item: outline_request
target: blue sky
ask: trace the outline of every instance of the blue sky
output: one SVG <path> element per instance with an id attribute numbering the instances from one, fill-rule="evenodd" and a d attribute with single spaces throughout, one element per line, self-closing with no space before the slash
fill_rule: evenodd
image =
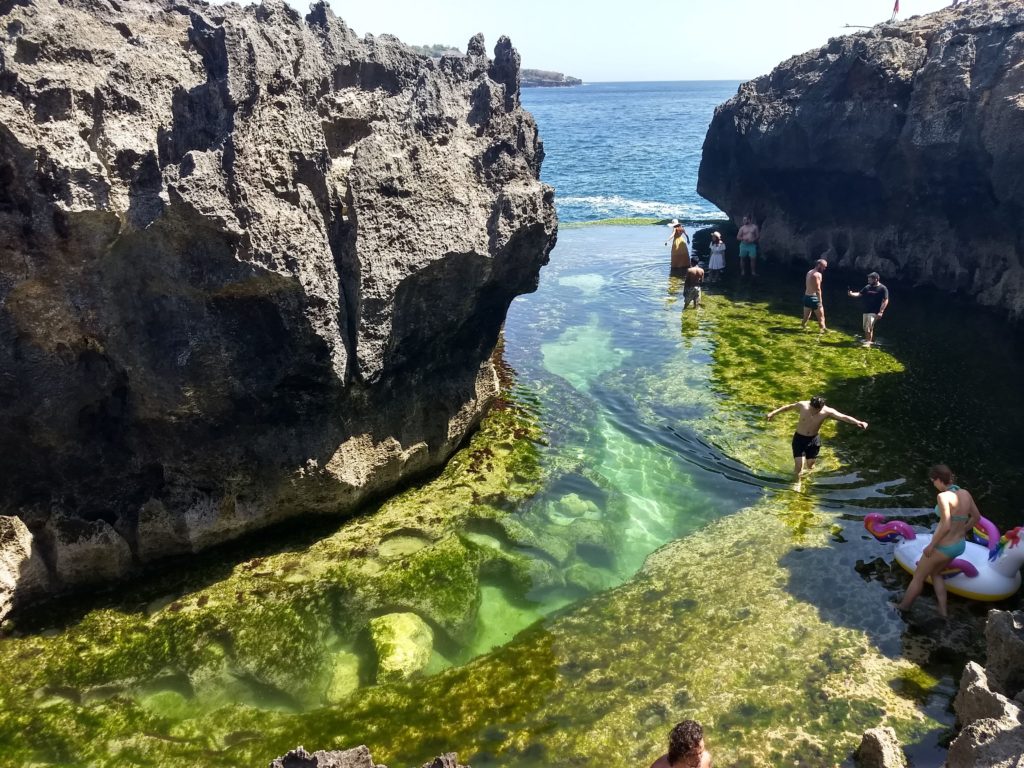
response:
<path id="1" fill-rule="evenodd" d="M 467 0 L 330 0 L 335 13 L 360 35 L 390 33 L 411 44 L 449 43 L 463 49 L 473 33 L 484 32 L 489 52 L 501 34 L 508 35 L 521 54 L 524 67 L 557 70 L 592 82 L 620 80 L 748 79 L 767 72 L 787 57 L 822 45 L 831 37 L 851 32 L 842 25 L 872 25 L 889 19 L 894 0 L 648 0 L 634 5 L 617 0 L 515 0 L 511 4 Z M 949 0 L 900 0 L 901 19 L 949 6 Z M 306 4 L 289 0 L 299 8 Z"/>

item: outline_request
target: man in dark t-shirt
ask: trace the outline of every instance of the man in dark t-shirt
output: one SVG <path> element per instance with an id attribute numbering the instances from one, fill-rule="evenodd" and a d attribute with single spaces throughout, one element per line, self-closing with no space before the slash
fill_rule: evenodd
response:
<path id="1" fill-rule="evenodd" d="M 888 289 L 880 281 L 880 275 L 876 272 L 872 272 L 867 277 L 869 283 L 857 292 L 848 291 L 848 296 L 861 299 L 863 308 L 862 321 L 865 343 L 869 346 L 874 342 L 874 330 L 877 319 L 882 318 L 889 302 L 889 296 Z"/>

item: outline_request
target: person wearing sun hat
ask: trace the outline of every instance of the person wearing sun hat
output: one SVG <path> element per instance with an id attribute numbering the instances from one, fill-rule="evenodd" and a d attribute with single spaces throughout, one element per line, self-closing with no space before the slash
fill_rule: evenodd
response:
<path id="1" fill-rule="evenodd" d="M 684 226 L 676 219 L 672 219 L 668 226 L 673 230 L 670 240 L 665 243 L 671 242 L 671 269 L 676 270 L 686 270 L 690 265 L 690 260 L 688 247 L 689 239 Z"/>
<path id="2" fill-rule="evenodd" d="M 708 266 L 710 281 L 717 281 L 721 279 L 721 274 L 725 267 L 725 256 L 726 246 L 722 239 L 720 232 L 714 230 L 711 234 L 711 241 L 709 246 L 710 254 L 710 258 Z"/>

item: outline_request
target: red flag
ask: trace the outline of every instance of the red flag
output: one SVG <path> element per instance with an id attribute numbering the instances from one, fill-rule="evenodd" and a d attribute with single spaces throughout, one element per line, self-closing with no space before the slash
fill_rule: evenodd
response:
<path id="1" fill-rule="evenodd" d="M 894 16 L 898 14 L 899 12 L 899 0 L 895 0 L 894 8 L 893 10 L 893 14 Z"/>

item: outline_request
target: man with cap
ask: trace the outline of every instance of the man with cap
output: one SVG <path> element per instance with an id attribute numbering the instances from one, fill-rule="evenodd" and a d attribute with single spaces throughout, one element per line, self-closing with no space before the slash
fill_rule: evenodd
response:
<path id="1" fill-rule="evenodd" d="M 872 272 L 867 277 L 868 283 L 863 288 L 856 292 L 848 290 L 848 296 L 861 299 L 863 311 L 862 318 L 865 345 L 870 346 L 874 340 L 874 331 L 876 322 L 883 316 L 889 302 L 889 296 L 888 289 L 880 281 L 880 275 L 876 272 Z"/>

